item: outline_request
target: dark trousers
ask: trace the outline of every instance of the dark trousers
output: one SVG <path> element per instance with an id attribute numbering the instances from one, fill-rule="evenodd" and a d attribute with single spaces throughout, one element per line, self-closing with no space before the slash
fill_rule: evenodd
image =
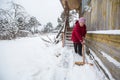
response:
<path id="1" fill-rule="evenodd" d="M 78 53 L 81 57 L 82 55 L 82 44 L 80 43 L 74 43 L 73 42 L 74 46 L 75 53 Z"/>

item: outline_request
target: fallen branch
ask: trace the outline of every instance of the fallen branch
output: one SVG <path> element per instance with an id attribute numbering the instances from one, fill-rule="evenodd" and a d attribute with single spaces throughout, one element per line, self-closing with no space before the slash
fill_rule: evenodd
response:
<path id="1" fill-rule="evenodd" d="M 51 42 L 43 38 L 40 39 L 48 43 L 52 43 Z"/>
<path id="2" fill-rule="evenodd" d="M 53 43 L 53 42 L 49 36 L 47 35 L 48 38 L 51 43 Z"/>

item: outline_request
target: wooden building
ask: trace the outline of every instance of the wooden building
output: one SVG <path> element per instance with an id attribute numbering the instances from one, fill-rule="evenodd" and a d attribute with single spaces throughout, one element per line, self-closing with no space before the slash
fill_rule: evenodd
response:
<path id="1" fill-rule="evenodd" d="M 66 15 L 66 19 L 64 27 L 63 36 L 63 46 L 66 46 L 66 44 L 69 44 L 70 40 L 70 36 L 71 32 L 69 31 L 73 30 L 69 28 L 69 20 L 68 15 L 69 17 L 69 11 L 73 9 L 75 9 L 79 14 L 79 16 L 84 16 L 86 19 L 87 30 L 86 43 L 87 50 L 86 50 L 89 55 L 93 55 L 92 53 L 94 52 L 95 54 L 100 60 L 104 65 L 105 66 L 100 65 L 100 64 L 98 61 L 97 63 L 105 74 L 108 79 L 111 80 L 110 76 L 106 70 L 105 67 L 107 68 L 107 69 L 115 80 L 119 80 L 120 78 L 120 66 L 117 66 L 114 62 L 107 58 L 106 55 L 110 57 L 111 59 L 112 60 L 116 61 L 119 65 L 120 63 L 120 0 L 60 0 L 62 5 L 64 9 L 64 11 Z M 94 57 L 96 60 L 95 56 Z"/>
<path id="2" fill-rule="evenodd" d="M 113 63 L 113 62 L 106 58 L 105 54 L 109 56 L 113 59 L 117 61 L 120 65 L 120 0 L 90 0 L 92 1 L 86 4 L 90 7 L 91 7 L 91 11 L 90 12 L 88 11 L 84 11 L 83 15 L 87 20 L 87 26 L 88 26 L 87 28 L 88 32 L 86 40 L 86 44 L 89 49 L 92 49 L 102 62 L 104 65 L 109 71 L 115 79 L 115 80 L 119 80 L 120 78 L 120 68 Z M 99 32 L 102 31 L 102 33 Z M 110 32 L 108 31 L 111 30 Z M 93 32 L 90 32 L 91 31 Z"/>

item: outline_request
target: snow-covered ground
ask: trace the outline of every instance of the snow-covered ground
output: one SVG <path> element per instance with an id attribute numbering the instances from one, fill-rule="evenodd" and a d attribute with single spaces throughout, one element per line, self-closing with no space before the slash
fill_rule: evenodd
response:
<path id="1" fill-rule="evenodd" d="M 96 70 L 95 66 L 91 66 L 86 64 L 82 66 L 78 66 L 73 63 L 77 60 L 79 60 L 81 61 L 82 59 L 83 58 L 76 54 L 75 55 L 73 48 L 62 47 L 60 43 L 56 45 L 47 43 L 42 40 L 41 41 L 41 37 L 47 38 L 43 34 L 42 36 L 34 37 L 30 37 L 13 40 L 8 40 L 0 41 L 0 80 L 104 80 L 101 78 L 101 74 L 98 75 L 98 73 Z M 48 35 L 52 38 L 55 36 L 53 35 Z M 88 61 L 90 61 L 89 59 Z"/>

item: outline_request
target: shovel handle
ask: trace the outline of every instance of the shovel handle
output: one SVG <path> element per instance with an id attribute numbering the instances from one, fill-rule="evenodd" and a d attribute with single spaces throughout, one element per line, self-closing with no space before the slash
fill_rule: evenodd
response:
<path id="1" fill-rule="evenodd" d="M 85 65 L 85 57 L 84 48 L 84 44 L 82 44 L 82 50 L 83 62 Z"/>

